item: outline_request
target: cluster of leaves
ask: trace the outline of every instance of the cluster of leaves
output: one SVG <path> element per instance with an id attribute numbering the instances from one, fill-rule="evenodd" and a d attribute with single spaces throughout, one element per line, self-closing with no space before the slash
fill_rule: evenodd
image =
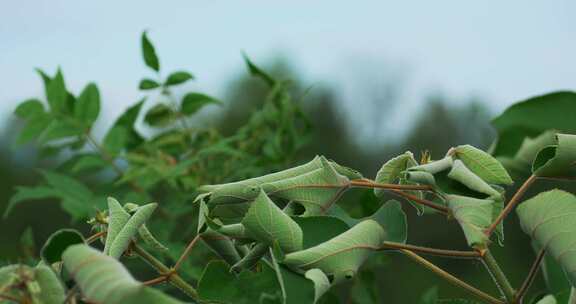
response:
<path id="1" fill-rule="evenodd" d="M 74 219 L 87 219 L 96 233 L 86 239 L 74 229 L 55 232 L 41 249 L 41 260 L 35 267 L 17 264 L 0 268 L 0 302 L 55 303 L 82 301 L 93 303 L 183 303 L 178 299 L 149 286 L 168 282 L 196 303 L 339 303 L 333 286 L 355 279 L 370 257 L 397 250 L 450 282 L 469 291 L 475 299 L 440 299 L 435 288 L 423 296 L 422 303 L 473 303 L 478 300 L 489 303 L 528 303 L 524 297 L 543 260 L 550 294 L 529 303 L 574 303 L 576 299 L 576 229 L 573 224 L 576 216 L 576 195 L 557 189 L 543 192 L 521 203 L 517 209 L 522 229 L 533 238 L 538 257 L 524 284 L 515 290 L 489 251 L 494 241 L 504 246 L 503 219 L 514 209 L 529 186 L 539 179 L 576 179 L 576 136 L 574 132 L 576 93 L 567 92 L 553 93 L 516 104 L 493 121 L 500 135 L 489 153 L 468 145 L 453 147 L 441 159 L 416 161 L 410 151 L 384 162 L 374 179 L 365 178 L 361 173 L 319 156 L 304 164 L 264 175 L 271 169 L 284 168 L 303 143 L 309 125 L 287 91 L 285 82 L 278 82 L 247 60 L 249 71 L 267 83 L 272 90 L 263 109 L 255 113 L 244 127 L 228 138 L 214 130 L 191 127 L 187 118 L 206 105 L 219 103 L 216 99 L 194 91 L 176 99 L 170 88 L 193 79 L 192 73 L 179 71 L 160 78 L 160 64 L 154 48 L 144 32 L 142 39 L 143 61 L 156 73 L 157 79 L 145 78 L 139 84 L 142 91 L 158 90 L 161 100 L 144 113 L 144 120 L 156 133 L 147 139 L 134 127 L 145 100 L 129 108 L 112 126 L 100 144 L 90 133 L 100 109 L 98 88 L 89 84 L 77 98 L 66 89 L 61 71 L 51 78 L 43 73 L 49 110 L 37 99 L 24 101 L 15 112 L 27 122 L 19 141 L 37 140 L 46 155 L 65 149 L 77 153 L 54 171 L 42 171 L 45 185 L 19 188 L 8 209 L 25 200 L 58 197 L 62 206 Z M 441 216 L 458 222 L 470 251 L 460 251 L 431 248 L 408 244 L 406 216 L 400 202 L 388 198 L 391 194 L 416 207 L 421 215 Z M 463 282 L 423 258 L 420 254 L 483 260 L 502 294 L 494 297 Z M 356 188 L 373 189 L 373 195 L 384 202 L 373 214 L 357 220 L 338 204 L 343 194 Z M 120 260 L 136 255 L 157 270 L 159 276 L 143 283 L 133 277 Z M 185 266 L 190 252 L 203 248 L 219 258 L 204 265 Z M 507 169 L 519 176 L 523 171 L 532 174 L 506 204 L 505 187 L 514 183 Z M 551 282 L 551 272 L 559 270 L 565 274 Z M 104 199 L 109 193 L 121 198 L 125 205 L 112 198 Z M 96 152 L 86 152 L 85 143 L 91 143 Z M 86 187 L 79 176 L 97 186 Z M 92 207 L 105 209 L 94 214 Z M 108 169 L 116 175 L 101 174 Z M 146 203 L 157 198 L 159 203 Z"/>

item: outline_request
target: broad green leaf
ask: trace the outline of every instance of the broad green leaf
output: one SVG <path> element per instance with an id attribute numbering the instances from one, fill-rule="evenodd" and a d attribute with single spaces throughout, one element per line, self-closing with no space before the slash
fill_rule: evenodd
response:
<path id="1" fill-rule="evenodd" d="M 194 78 L 193 75 L 188 72 L 184 71 L 178 71 L 170 74 L 167 78 L 164 84 L 168 86 L 181 84 L 183 83 Z"/>
<path id="2" fill-rule="evenodd" d="M 251 204 L 250 208 L 242 221 L 248 235 L 259 241 L 270 245 L 276 240 L 283 251 L 288 252 L 298 251 L 302 249 L 303 241 L 303 234 L 301 228 L 268 197 L 261 189 L 259 194 Z"/>
<path id="3" fill-rule="evenodd" d="M 500 184 L 511 185 L 513 182 L 505 168 L 497 160 L 487 153 L 470 145 L 461 145 L 453 149 L 455 157 L 461 160 L 466 166 L 468 168 L 478 176 L 488 183 L 493 184 Z"/>
<path id="4" fill-rule="evenodd" d="M 111 246 L 119 233 L 126 224 L 130 218 L 130 214 L 124 209 L 116 199 L 110 197 L 107 199 L 108 207 L 108 223 L 106 239 L 105 246 L 103 250 L 103 254 L 109 254 Z"/>
<path id="5" fill-rule="evenodd" d="M 571 285 L 564 271 L 560 265 L 548 251 L 544 256 L 541 267 L 543 277 L 547 287 L 547 291 L 554 295 L 561 298 L 570 296 L 565 294 L 571 289 Z M 541 248 L 536 241 L 532 241 L 532 246 L 536 254 L 540 252 Z"/>
<path id="6" fill-rule="evenodd" d="M 29 200 L 35 200 L 42 199 L 53 198 L 58 196 L 56 190 L 52 188 L 43 186 L 32 187 L 18 186 L 16 189 L 16 193 L 11 197 L 7 207 L 4 212 L 5 219 L 13 209 L 16 206 L 22 202 Z"/>
<path id="7" fill-rule="evenodd" d="M 42 134 L 37 140 L 42 144 L 57 140 L 73 137 L 81 136 L 85 133 L 79 125 L 69 118 L 65 118 L 61 119 L 55 119 L 50 122 Z"/>
<path id="8" fill-rule="evenodd" d="M 74 107 L 74 115 L 76 119 L 77 119 L 86 126 L 91 127 L 96 120 L 100 112 L 100 96 L 99 91 L 95 83 L 89 83 L 79 96 L 77 101 Z"/>
<path id="9" fill-rule="evenodd" d="M 16 144 L 21 145 L 29 142 L 33 140 L 38 140 L 40 136 L 44 133 L 52 121 L 54 119 L 48 114 L 44 113 L 40 113 L 36 115 L 35 114 L 34 118 L 28 121 L 20 132 L 16 141 Z"/>
<path id="10" fill-rule="evenodd" d="M 559 91 L 531 98 L 513 105 L 507 109 L 499 116 L 494 119 L 492 123 L 498 132 L 498 138 L 492 154 L 498 156 L 507 156 L 511 157 L 515 155 L 526 137 L 534 137 L 548 130 L 554 129 L 561 132 L 572 133 L 576 133 L 576 126 L 573 121 L 576 121 L 576 93 L 569 91 Z"/>
<path id="11" fill-rule="evenodd" d="M 51 80 L 48 85 L 47 90 L 47 99 L 50 106 L 51 111 L 55 113 L 67 113 L 67 106 L 68 92 L 67 92 L 62 71 L 58 69 L 57 73 Z"/>
<path id="12" fill-rule="evenodd" d="M 234 304 L 275 303 L 280 303 L 279 287 L 276 278 L 274 270 L 263 264 L 262 271 L 258 272 L 245 271 L 236 276 L 223 261 L 211 261 L 204 270 L 198 284 L 198 294 L 201 301 L 209 303 Z M 265 302 L 266 299 L 275 300 L 272 302 Z"/>
<path id="13" fill-rule="evenodd" d="M 113 126 L 108 132 L 103 142 L 103 148 L 109 153 L 113 154 L 117 154 L 125 148 L 128 142 L 130 137 L 130 133 L 129 129 L 123 126 Z"/>
<path id="14" fill-rule="evenodd" d="M 145 286 L 133 278 L 120 262 L 113 258 L 105 255 L 97 250 L 85 245 L 72 245 L 63 254 L 64 265 L 68 272 L 80 288 L 82 295 L 90 302 L 113 304 L 174 304 L 182 302 L 163 294 L 159 291 Z"/>
<path id="15" fill-rule="evenodd" d="M 302 217 L 296 216 L 292 218 L 300 227 L 303 233 L 303 249 L 307 249 L 327 241 L 347 231 L 352 225 L 350 226 L 344 221 L 338 218 L 331 216 L 318 216 Z"/>
<path id="16" fill-rule="evenodd" d="M 282 262 L 288 266 L 295 267 L 306 270 L 316 268 L 322 270 L 325 274 L 334 276 L 336 283 L 353 277 L 361 265 L 369 256 L 373 250 L 378 250 L 382 242 L 387 238 L 384 229 L 376 222 L 372 220 L 366 220 L 356 225 L 345 232 L 330 240 L 313 247 L 300 251 L 287 254 Z"/>
<path id="17" fill-rule="evenodd" d="M 166 126 L 175 121 L 176 117 L 176 113 L 166 104 L 158 104 L 149 109 L 144 118 L 144 121 L 151 126 L 162 127 Z"/>
<path id="18" fill-rule="evenodd" d="M 230 268 L 232 270 L 237 272 L 243 270 L 248 270 L 254 267 L 262 258 L 267 253 L 269 249 L 269 245 L 261 243 L 256 243 L 249 251 L 249 252 Z"/>
<path id="19" fill-rule="evenodd" d="M 364 178 L 362 174 L 356 170 L 353 169 L 348 167 L 343 166 L 331 160 L 327 160 L 333 168 L 340 174 L 350 179 L 360 179 Z"/>
<path id="20" fill-rule="evenodd" d="M 41 101 L 37 99 L 29 99 L 24 101 L 17 106 L 15 110 L 15 114 L 19 117 L 23 119 L 31 119 L 46 112 Z"/>
<path id="21" fill-rule="evenodd" d="M 146 79 L 142 79 L 139 84 L 139 89 L 142 90 L 151 90 L 160 87 L 160 85 L 157 81 L 150 79 L 144 78 Z"/>
<path id="22" fill-rule="evenodd" d="M 576 214 L 576 198 L 573 194 L 557 189 L 554 190 L 543 192 L 532 198 L 522 203 L 517 207 L 517 211 L 523 231 L 532 237 L 537 243 L 540 248 L 545 248 L 548 254 L 552 255 L 560 264 L 566 273 L 574 288 L 576 280 L 576 242 L 574 241 L 576 237 L 576 226 L 573 221 Z"/>
<path id="23" fill-rule="evenodd" d="M 456 195 L 446 195 L 448 206 L 452 214 L 461 226 L 469 246 L 476 248 L 485 248 L 488 239 L 484 231 L 492 224 L 493 216 L 494 200 L 480 199 Z"/>
<path id="24" fill-rule="evenodd" d="M 80 173 L 84 172 L 89 171 L 99 170 L 107 167 L 108 163 L 103 159 L 101 155 L 95 153 L 86 154 L 80 155 L 72 166 L 70 170 L 73 173 Z"/>
<path id="25" fill-rule="evenodd" d="M 48 171 L 42 171 L 42 174 L 48 185 L 52 187 L 56 192 L 61 201 L 62 208 L 75 218 L 79 219 L 89 217 L 92 213 L 95 207 L 96 199 L 93 193 L 83 184 L 68 176 L 54 172 Z"/>
<path id="26" fill-rule="evenodd" d="M 555 145 L 546 147 L 539 152 L 536 157 L 533 164 L 533 171 L 536 176 L 549 177 L 576 177 L 576 135 L 564 134 L 557 134 L 556 137 L 557 144 Z"/>
<path id="27" fill-rule="evenodd" d="M 191 115 L 195 113 L 205 106 L 211 104 L 220 104 L 222 102 L 210 96 L 200 93 L 196 93 L 192 92 L 194 93 L 189 93 L 185 95 L 182 99 L 181 104 L 181 112 L 185 115 Z"/>
<path id="28" fill-rule="evenodd" d="M 492 187 L 485 181 L 469 169 L 463 162 L 459 160 L 455 160 L 453 164 L 452 168 L 448 175 L 448 177 L 459 182 L 463 184 L 470 189 L 491 196 L 496 197 L 500 196 L 500 193 Z"/>
<path id="29" fill-rule="evenodd" d="M 132 239 L 138 233 L 138 229 L 147 221 L 157 207 L 157 203 L 152 203 L 142 206 L 130 217 L 126 223 L 118 233 L 110 245 L 108 254 L 112 257 L 119 258 L 129 246 Z"/>
<path id="30" fill-rule="evenodd" d="M 255 65 L 248 57 L 246 54 L 243 54 L 243 57 L 249 71 L 251 75 L 259 78 L 263 80 L 269 87 L 273 87 L 276 85 L 276 81 L 268 74 Z"/>
<path id="31" fill-rule="evenodd" d="M 328 291 L 331 285 L 327 277 L 321 270 L 317 269 L 311 269 L 305 272 L 305 277 L 310 280 L 313 281 L 314 285 L 315 294 L 314 299 L 314 303 L 316 303 L 324 293 Z"/>
<path id="32" fill-rule="evenodd" d="M 312 171 L 301 175 L 269 183 L 263 184 L 262 188 L 270 197 L 278 197 L 301 204 L 305 209 L 304 216 L 318 215 L 323 213 L 350 187 L 350 182 L 348 178 L 337 173 L 330 163 L 321 157 L 321 168 Z"/>
<path id="33" fill-rule="evenodd" d="M 38 284 L 40 288 L 39 298 L 41 299 L 42 303 L 49 304 L 61 304 L 65 302 L 66 296 L 65 290 L 63 285 L 54 271 L 49 267 L 45 265 L 40 265 L 35 268 L 35 274 L 34 279 Z"/>
<path id="34" fill-rule="evenodd" d="M 525 175 L 531 172 L 534 160 L 539 151 L 548 146 L 557 144 L 555 131 L 547 131 L 535 137 L 525 137 L 522 144 L 514 157 L 498 157 L 499 160 L 506 168 L 514 170 Z"/>
<path id="35" fill-rule="evenodd" d="M 52 234 L 48 239 L 43 246 L 41 250 L 41 256 L 44 261 L 49 265 L 57 262 L 62 260 L 62 254 L 70 245 L 77 244 L 83 244 L 84 240 L 83 236 L 76 230 L 70 229 L 61 229 Z"/>
<path id="36" fill-rule="evenodd" d="M 146 31 L 142 33 L 141 42 L 142 53 L 145 64 L 149 67 L 157 72 L 159 72 L 160 68 L 160 64 L 153 45 L 147 36 L 147 32 Z"/>
<path id="37" fill-rule="evenodd" d="M 377 173 L 375 180 L 375 182 L 380 183 L 389 184 L 398 182 L 400 178 L 404 176 L 403 172 L 409 168 L 418 165 L 412 153 L 408 151 L 401 155 L 391 159 L 384 164 Z M 385 191 L 381 189 L 374 189 L 375 195 L 379 197 L 384 195 Z"/>

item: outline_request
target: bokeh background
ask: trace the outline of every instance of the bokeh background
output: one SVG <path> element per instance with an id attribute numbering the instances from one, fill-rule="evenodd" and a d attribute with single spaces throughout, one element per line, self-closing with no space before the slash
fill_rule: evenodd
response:
<path id="1" fill-rule="evenodd" d="M 14 137 L 20 125 L 12 114 L 17 103 L 29 97 L 42 95 L 42 84 L 34 70 L 37 66 L 53 73 L 59 66 L 66 72 L 68 88 L 77 93 L 86 82 L 97 81 L 102 94 L 103 118 L 98 121 L 95 132 L 100 136 L 124 109 L 142 96 L 137 87 L 139 79 L 147 73 L 140 56 L 139 34 L 147 28 L 166 71 L 184 68 L 194 72 L 196 81 L 186 86 L 200 89 L 223 100 L 224 106 L 204 111 L 199 119 L 230 133 L 244 123 L 252 111 L 260 106 L 266 92 L 262 84 L 249 77 L 242 62 L 241 53 L 245 52 L 258 64 L 278 77 L 293 80 L 295 92 L 303 95 L 302 104 L 313 124 L 313 138 L 300 157 L 302 162 L 320 153 L 372 177 L 387 159 L 410 149 L 418 156 L 425 149 L 438 158 L 451 146 L 467 143 L 486 149 L 496 137 L 489 120 L 514 102 L 539 94 L 576 87 L 576 3 L 572 1 L 358 1 L 337 2 L 331 1 L 168 1 L 160 2 L 103 0 L 95 2 L 52 0 L 23 0 L 0 2 L 0 123 L 3 127 L 0 140 L 0 213 L 4 209 L 16 185 L 33 184 L 38 179 L 37 168 L 52 164 L 38 161 L 34 145 L 14 147 Z M 25 249 L 20 239 L 24 231 L 31 230 L 34 243 L 41 244 L 52 231 L 70 225 L 68 218 L 54 202 L 45 202 L 41 207 L 22 204 L 8 219 L 0 219 L 0 260 L 16 261 Z M 400 256 L 393 256 L 377 279 L 389 303 L 414 303 L 428 287 L 438 286 L 442 297 L 465 296 L 463 292 L 454 288 Z M 435 216 L 418 217 L 412 208 L 405 208 L 409 216 L 409 241 L 417 245 L 464 249 L 466 245 L 457 225 Z M 506 247 L 493 249 L 516 286 L 520 284 L 534 256 L 527 239 L 518 229 L 514 216 L 506 224 Z M 453 273 L 491 292 L 497 293 L 482 265 L 472 262 L 431 259 Z M 532 294 L 544 285 L 539 279 Z"/>

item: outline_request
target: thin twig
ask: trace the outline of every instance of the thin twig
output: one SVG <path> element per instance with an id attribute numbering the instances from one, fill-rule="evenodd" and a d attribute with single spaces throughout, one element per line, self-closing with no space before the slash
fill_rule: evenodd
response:
<path id="1" fill-rule="evenodd" d="M 382 249 L 398 250 L 403 249 L 430 255 L 452 258 L 479 258 L 481 253 L 474 251 L 464 251 L 450 250 L 431 248 L 399 243 L 391 242 L 382 242 Z"/>
<path id="2" fill-rule="evenodd" d="M 350 181 L 350 185 L 356 187 L 372 188 L 392 190 L 392 189 L 399 190 L 410 190 L 429 191 L 433 191 L 432 187 L 425 185 L 410 185 L 392 184 L 388 184 L 378 183 L 365 179 L 358 179 Z"/>
<path id="3" fill-rule="evenodd" d="M 400 249 L 400 251 L 415 261 L 449 282 L 456 286 L 464 289 L 473 295 L 479 298 L 488 303 L 495 304 L 505 304 L 502 301 L 474 287 L 459 279 L 425 259 L 410 250 Z"/>
<path id="4" fill-rule="evenodd" d="M 181 255 L 172 269 L 174 270 L 172 271 L 177 271 L 180 266 L 190 253 L 192 249 L 201 237 L 200 233 L 199 235 L 198 233 L 190 242 Z"/>
<path id="5" fill-rule="evenodd" d="M 106 231 L 102 231 L 97 233 L 96 233 L 87 238 L 85 242 L 88 244 L 89 244 L 95 241 L 99 238 L 105 235 L 106 235 Z"/>
<path id="6" fill-rule="evenodd" d="M 532 265 L 530 270 L 526 278 L 520 288 L 517 292 L 515 296 L 516 300 L 516 302 L 520 303 L 536 277 L 539 270 L 541 264 L 546 253 L 546 249 L 544 248 L 540 250 L 540 251 Z"/>
<path id="7" fill-rule="evenodd" d="M 528 189 L 537 179 L 536 175 L 531 175 L 523 184 L 517 191 L 496 219 L 491 225 L 485 232 L 485 233 L 489 238 L 499 224 L 513 209 L 519 202 L 521 198 Z"/>
<path id="8" fill-rule="evenodd" d="M 392 193 L 405 198 L 418 204 L 420 204 L 436 210 L 444 214 L 449 214 L 449 209 L 443 206 L 441 206 L 433 202 L 428 200 L 422 199 L 416 196 L 402 191 L 396 190 L 388 190 Z"/>
<path id="9" fill-rule="evenodd" d="M 169 278 L 166 276 L 161 276 L 144 282 L 142 284 L 146 285 L 148 286 L 153 285 L 164 282 Z"/>

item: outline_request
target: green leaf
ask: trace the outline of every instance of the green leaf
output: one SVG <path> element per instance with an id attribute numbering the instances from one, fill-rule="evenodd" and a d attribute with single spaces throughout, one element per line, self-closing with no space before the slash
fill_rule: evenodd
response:
<path id="1" fill-rule="evenodd" d="M 421 296 L 419 304 L 436 304 L 438 299 L 438 289 L 437 285 L 426 290 L 422 296 Z"/>
<path id="2" fill-rule="evenodd" d="M 229 265 L 233 265 L 240 261 L 240 256 L 234 245 L 231 240 L 227 237 L 221 234 L 209 229 L 208 229 L 202 233 L 202 239 L 205 244 L 218 256 L 228 263 Z"/>
<path id="3" fill-rule="evenodd" d="M 375 182 L 379 183 L 390 184 L 399 182 L 399 179 L 404 176 L 401 174 L 409 168 L 417 165 L 417 163 L 413 156 L 411 152 L 408 151 L 401 155 L 391 159 L 384 164 L 377 173 L 375 180 Z M 384 195 L 385 191 L 381 189 L 373 189 L 376 196 L 380 197 Z"/>
<path id="4" fill-rule="evenodd" d="M 507 109 L 499 116 L 494 119 L 492 123 L 498 132 L 498 138 L 492 154 L 498 156 L 508 156 L 513 157 L 521 146 L 524 138 L 537 136 L 545 131 L 554 129 L 561 132 L 572 133 L 576 133 L 576 126 L 573 121 L 576 121 L 576 93 L 568 91 L 559 91 L 531 98 L 513 105 Z"/>
<path id="5" fill-rule="evenodd" d="M 193 75 L 185 71 L 178 71 L 170 74 L 167 78 L 165 82 L 165 85 L 169 86 L 181 84 L 185 82 L 194 78 Z"/>
<path id="6" fill-rule="evenodd" d="M 259 241 L 266 243 L 270 245 L 275 241 L 277 241 L 282 250 L 286 252 L 291 252 L 301 250 L 303 242 L 303 234 L 301 228 L 273 202 L 269 198 L 261 189 L 259 194 L 251 204 L 250 208 L 242 221 L 248 235 Z"/>
<path id="7" fill-rule="evenodd" d="M 65 84 L 63 74 L 59 68 L 54 78 L 49 82 L 47 89 L 47 100 L 51 110 L 55 113 L 67 113 L 67 105 L 68 93 Z"/>
<path id="8" fill-rule="evenodd" d="M 47 127 L 39 138 L 39 143 L 47 143 L 51 141 L 80 136 L 85 132 L 79 127 L 80 126 L 71 119 L 65 118 L 63 119 L 53 119 Z"/>
<path id="9" fill-rule="evenodd" d="M 205 106 L 207 105 L 214 104 L 221 105 L 222 102 L 210 96 L 200 93 L 196 93 L 192 92 L 187 94 L 182 98 L 181 105 L 181 112 L 185 115 L 191 115 L 195 113 Z"/>
<path id="10" fill-rule="evenodd" d="M 15 110 L 15 114 L 19 117 L 23 119 L 31 119 L 44 113 L 45 113 L 44 107 L 41 101 L 37 99 L 28 99 L 18 105 Z"/>
<path id="11" fill-rule="evenodd" d="M 94 209 L 95 197 L 93 193 L 83 184 L 68 176 L 49 171 L 42 171 L 42 174 L 48 185 L 52 187 L 60 200 L 62 208 L 75 218 L 77 219 L 84 218 L 88 218 L 92 213 Z"/>
<path id="12" fill-rule="evenodd" d="M 32 187 L 18 186 L 16 189 L 16 193 L 11 197 L 7 207 L 4 212 L 5 219 L 13 209 L 16 206 L 22 202 L 29 200 L 34 200 L 52 198 L 57 197 L 58 195 L 56 190 L 52 188 L 43 186 Z"/>
<path id="13" fill-rule="evenodd" d="M 80 122 L 89 127 L 95 122 L 100 112 L 100 96 L 98 88 L 95 83 L 91 83 L 87 85 L 78 98 L 77 102 L 75 103 L 74 112 L 75 116 Z"/>
<path id="14" fill-rule="evenodd" d="M 147 36 L 147 32 L 145 30 L 142 34 L 141 41 L 142 53 L 145 64 L 149 67 L 157 72 L 159 72 L 160 68 L 160 64 L 153 45 Z"/>
<path id="15" fill-rule="evenodd" d="M 138 304 L 142 303 L 175 304 L 181 302 L 154 289 L 144 286 L 133 278 L 120 262 L 113 258 L 105 255 L 98 251 L 86 245 L 72 245 L 64 252 L 63 257 L 64 265 L 68 272 L 79 286 L 83 296 L 90 302 L 116 304 Z"/>
<path id="16" fill-rule="evenodd" d="M 34 118 L 29 120 L 21 131 L 16 141 L 17 144 L 19 145 L 27 143 L 33 140 L 37 140 L 46 130 L 52 121 L 53 120 L 50 115 L 46 114 L 39 113 L 38 115 L 34 116 Z"/>
<path id="17" fill-rule="evenodd" d="M 499 197 L 500 193 L 481 178 L 469 169 L 463 162 L 459 160 L 455 160 L 452 168 L 448 175 L 448 177 L 461 183 L 470 189 L 487 195 L 495 197 Z"/>
<path id="18" fill-rule="evenodd" d="M 300 227 L 303 233 L 303 249 L 307 249 L 327 241 L 347 231 L 350 227 L 347 223 L 340 219 L 332 216 L 320 216 L 300 217 L 296 216 L 292 218 Z"/>
<path id="19" fill-rule="evenodd" d="M 157 203 L 152 203 L 139 207 L 135 214 L 132 215 L 114 238 L 109 248 L 108 255 L 115 258 L 119 258 L 124 252 L 128 247 L 133 238 L 138 233 L 138 229 L 147 221 L 157 207 Z"/>
<path id="20" fill-rule="evenodd" d="M 125 148 L 129 141 L 130 135 L 130 130 L 123 126 L 113 126 L 108 132 L 106 136 L 103 141 L 103 148 L 109 153 L 113 154 L 117 154 Z"/>
<path id="21" fill-rule="evenodd" d="M 248 57 L 246 54 L 243 54 L 243 57 L 249 71 L 251 75 L 259 78 L 263 80 L 269 87 L 273 87 L 276 85 L 276 81 L 268 74 L 255 65 Z"/>
<path id="22" fill-rule="evenodd" d="M 576 135 L 564 134 L 556 134 L 556 145 L 546 147 L 539 152 L 536 157 L 533 164 L 533 171 L 536 176 L 547 177 L 576 177 Z"/>
<path id="23" fill-rule="evenodd" d="M 242 270 L 249 270 L 253 268 L 267 253 L 269 249 L 269 245 L 262 243 L 257 243 L 251 248 L 250 248 L 249 252 L 230 268 L 233 271 L 238 272 Z"/>
<path id="24" fill-rule="evenodd" d="M 130 218 L 130 214 L 123 208 L 117 200 L 109 196 L 107 200 L 108 206 L 108 223 L 106 239 L 105 246 L 102 253 L 109 255 L 110 249 L 115 239 L 122 229 L 126 224 Z"/>
<path id="25" fill-rule="evenodd" d="M 552 255 L 560 264 L 566 273 L 574 288 L 576 280 L 576 238 L 576 227 L 573 220 L 576 213 L 576 197 L 572 194 L 555 188 L 554 190 L 543 192 L 532 198 L 522 203 L 517 207 L 517 211 L 523 231 L 532 237 L 537 243 L 539 248 L 545 248 L 548 254 Z"/>
<path id="26" fill-rule="evenodd" d="M 44 261 L 49 265 L 57 262 L 62 260 L 62 254 L 70 245 L 77 244 L 83 244 L 84 240 L 83 236 L 76 230 L 72 229 L 62 229 L 53 233 L 48 239 L 45 243 L 41 250 L 41 256 Z"/>
<path id="27" fill-rule="evenodd" d="M 470 145 L 462 145 L 454 148 L 454 155 L 464 163 L 471 171 L 488 183 L 495 184 L 500 184 L 511 185 L 513 182 L 505 168 L 497 160 L 487 153 Z"/>
<path id="28" fill-rule="evenodd" d="M 552 295 L 546 295 L 546 296 L 539 300 L 536 304 L 556 304 L 557 302 L 554 296 Z"/>
<path id="29" fill-rule="evenodd" d="M 141 135 L 136 130 L 134 126 L 138 117 L 145 99 L 144 98 L 126 110 L 115 122 L 104 138 L 103 147 L 107 152 L 114 154 L 125 148 L 130 149 L 134 148 L 139 145 L 140 145 L 143 140 Z"/>
<path id="30" fill-rule="evenodd" d="M 88 154 L 80 155 L 78 159 L 74 163 L 70 169 L 72 173 L 80 173 L 95 170 L 99 170 L 107 167 L 108 164 L 99 154 L 93 153 Z"/>
<path id="31" fill-rule="evenodd" d="M 144 118 L 145 122 L 151 126 L 161 127 L 166 126 L 170 124 L 175 121 L 176 115 L 172 109 L 168 105 L 164 104 L 157 104 L 149 110 L 146 114 Z"/>
<path id="32" fill-rule="evenodd" d="M 66 296 L 65 290 L 63 285 L 54 271 L 49 267 L 45 265 L 40 265 L 35 268 L 35 272 L 34 279 L 38 284 L 40 288 L 39 298 L 42 300 L 42 303 L 49 304 L 61 304 L 65 302 Z"/>
<path id="33" fill-rule="evenodd" d="M 145 224 L 143 224 L 138 230 L 138 234 L 143 241 L 149 246 L 154 249 L 163 252 L 167 252 L 169 249 L 156 238 L 149 230 Z"/>
<path id="34" fill-rule="evenodd" d="M 142 90 L 151 90 L 160 87 L 160 85 L 157 81 L 150 79 L 145 78 L 147 79 L 142 79 L 139 84 L 139 89 Z"/>
<path id="35" fill-rule="evenodd" d="M 266 299 L 279 299 L 279 289 L 274 270 L 263 264 L 262 271 L 258 272 L 243 271 L 237 277 L 230 271 L 228 266 L 223 261 L 210 261 L 204 270 L 198 284 L 198 295 L 202 302 L 228 304 L 245 304 L 262 303 Z M 275 301 L 272 303 L 281 303 Z"/>
<path id="36" fill-rule="evenodd" d="M 382 242 L 386 239 L 384 229 L 376 222 L 372 220 L 366 220 L 356 225 L 345 232 L 330 240 L 313 247 L 300 251 L 287 254 L 282 262 L 288 266 L 295 267 L 306 270 L 316 268 L 320 269 L 329 276 L 333 275 L 336 282 L 352 278 L 355 274 L 360 266 L 369 256 L 373 250 L 378 250 Z"/>
<path id="37" fill-rule="evenodd" d="M 448 206 L 454 217 L 460 225 L 465 235 L 468 245 L 475 248 L 485 248 L 488 239 L 484 231 L 492 224 L 493 216 L 494 200 L 480 199 L 456 195 L 447 195 Z"/>

